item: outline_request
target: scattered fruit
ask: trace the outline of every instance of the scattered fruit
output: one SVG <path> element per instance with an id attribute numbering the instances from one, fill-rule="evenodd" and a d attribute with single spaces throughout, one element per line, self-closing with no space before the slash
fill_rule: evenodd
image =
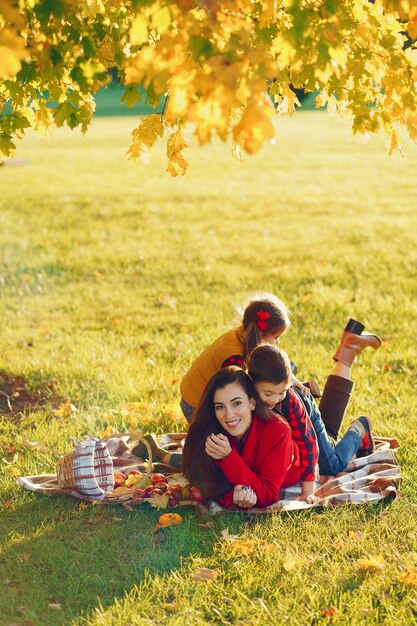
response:
<path id="1" fill-rule="evenodd" d="M 193 486 L 192 485 L 190 489 L 192 494 L 192 499 L 197 502 L 203 502 L 203 498 L 201 493 L 199 489 L 197 487 Z"/>
<path id="2" fill-rule="evenodd" d="M 115 488 L 124 485 L 126 480 L 126 476 L 122 473 L 121 472 L 117 472 L 115 473 L 114 474 L 114 486 Z"/>
<path id="3" fill-rule="evenodd" d="M 155 473 L 157 474 L 153 474 L 151 478 L 152 484 L 155 484 L 159 482 L 166 482 L 166 477 L 165 475 L 160 473 Z"/>

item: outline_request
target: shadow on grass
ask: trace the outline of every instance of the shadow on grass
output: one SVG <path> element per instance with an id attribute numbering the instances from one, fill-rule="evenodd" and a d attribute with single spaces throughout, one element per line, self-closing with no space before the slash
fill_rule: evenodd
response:
<path id="1" fill-rule="evenodd" d="M 180 567 L 182 559 L 191 555 L 207 556 L 211 554 L 213 543 L 218 540 L 220 529 L 229 516 L 222 516 L 207 527 L 199 527 L 198 523 L 202 521 L 194 510 L 180 510 L 184 520 L 182 525 L 153 533 L 160 511 L 146 506 L 128 512 L 121 507 L 87 505 L 71 500 L 35 496 L 27 492 L 20 507 L 13 511 L 3 510 L 0 515 L 0 538 L 4 548 L 0 560 L 0 578 L 6 591 L 0 601 L 0 613 L 5 623 L 62 625 L 69 624 L 77 617 L 91 613 L 99 604 L 104 610 L 113 604 L 116 599 L 121 599 L 147 577 L 165 573 Z M 248 520 L 244 517 L 234 517 L 235 531 Z"/>

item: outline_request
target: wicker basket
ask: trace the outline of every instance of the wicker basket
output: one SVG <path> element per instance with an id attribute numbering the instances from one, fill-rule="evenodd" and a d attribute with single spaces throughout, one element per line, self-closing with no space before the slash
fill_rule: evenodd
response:
<path id="1" fill-rule="evenodd" d="M 59 487 L 70 489 L 92 500 L 103 499 L 107 493 L 113 491 L 114 482 L 113 469 L 113 463 L 106 442 L 90 437 L 82 441 L 78 441 L 75 450 L 59 459 L 57 463 L 57 480 Z M 147 449 L 149 457 L 148 470 L 143 476 L 142 484 L 149 476 L 152 465 L 152 451 L 147 441 L 141 438 Z"/>

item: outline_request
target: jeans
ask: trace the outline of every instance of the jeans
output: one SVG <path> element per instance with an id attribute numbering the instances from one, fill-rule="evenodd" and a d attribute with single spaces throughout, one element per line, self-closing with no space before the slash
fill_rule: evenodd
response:
<path id="1" fill-rule="evenodd" d="M 180 405 L 180 406 L 183 413 L 189 424 L 191 422 L 192 416 L 194 409 L 191 405 L 186 402 L 183 398 L 181 398 Z"/>
<path id="2" fill-rule="evenodd" d="M 327 433 L 318 406 L 312 397 L 304 396 L 298 389 L 293 388 L 297 393 L 302 401 L 307 411 L 316 434 L 319 454 L 318 461 L 320 475 L 335 475 L 345 470 L 348 464 L 361 446 L 361 440 L 358 434 L 353 431 L 348 431 L 334 448 Z"/>

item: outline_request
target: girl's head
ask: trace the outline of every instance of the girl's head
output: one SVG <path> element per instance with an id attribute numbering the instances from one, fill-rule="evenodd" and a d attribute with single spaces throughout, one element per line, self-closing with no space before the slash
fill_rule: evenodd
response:
<path id="1" fill-rule="evenodd" d="M 198 484 L 203 494 L 207 498 L 219 497 L 219 491 L 224 483 L 224 475 L 211 458 L 205 453 L 205 443 L 208 435 L 221 433 L 240 439 L 251 426 L 253 413 L 264 419 L 270 419 L 274 416 L 259 399 L 251 379 L 242 369 L 232 366 L 220 370 L 211 378 L 207 384 L 199 404 L 193 414 L 193 418 L 185 442 L 182 460 L 184 473 L 191 483 Z M 229 483 L 225 489 L 231 489 Z"/>
<path id="2" fill-rule="evenodd" d="M 291 383 L 291 366 L 287 353 L 277 346 L 269 344 L 264 344 L 255 348 L 251 353 L 249 357 L 248 368 L 248 372 L 254 384 L 256 391 L 260 398 L 266 405 L 270 409 L 285 398 L 285 396 Z"/>
<path id="3" fill-rule="evenodd" d="M 255 347 L 264 342 L 272 344 L 284 333 L 291 324 L 287 307 L 280 299 L 273 295 L 268 293 L 259 293 L 254 296 L 247 305 L 244 311 L 242 321 L 245 332 L 245 338 L 243 346 L 243 359 L 245 360 Z"/>

